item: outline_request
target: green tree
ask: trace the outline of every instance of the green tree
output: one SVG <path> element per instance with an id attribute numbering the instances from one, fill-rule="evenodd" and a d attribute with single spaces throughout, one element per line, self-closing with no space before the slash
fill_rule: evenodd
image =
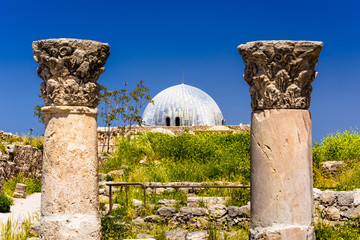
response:
<path id="1" fill-rule="evenodd" d="M 131 136 L 131 129 L 134 124 L 142 125 L 143 121 L 140 112 L 147 102 L 152 102 L 151 97 L 149 93 L 149 88 L 144 85 L 144 81 L 140 79 L 140 81 L 132 91 L 128 91 L 126 81 L 124 84 L 124 88 L 118 89 L 120 90 L 109 91 L 105 86 L 101 85 L 100 98 L 101 106 L 100 111 L 101 109 L 100 117 L 102 118 L 103 122 L 106 132 L 107 152 L 109 151 L 110 141 L 113 130 L 112 126 L 119 123 L 120 133 L 123 137 L 127 136 L 129 140 Z"/>

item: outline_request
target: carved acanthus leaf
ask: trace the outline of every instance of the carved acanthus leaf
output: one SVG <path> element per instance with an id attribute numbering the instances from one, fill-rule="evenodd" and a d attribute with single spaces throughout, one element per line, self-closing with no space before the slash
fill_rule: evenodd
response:
<path id="1" fill-rule="evenodd" d="M 100 75 L 105 71 L 104 66 L 110 53 L 110 49 L 109 45 L 94 41 L 73 39 L 49 39 L 37 41 L 32 44 L 34 55 L 34 59 L 39 65 L 37 72 L 44 82 L 40 86 L 45 105 L 68 106 L 81 106 L 96 107 L 98 104 L 98 97 L 100 89 L 99 85 L 97 81 Z"/>
<path id="2" fill-rule="evenodd" d="M 312 90 L 311 84 L 315 78 L 317 73 L 315 69 L 323 43 L 311 41 L 257 41 L 237 46 L 239 51 L 242 56 L 246 67 L 244 73 L 244 79 L 250 87 L 249 91 L 251 96 L 251 105 L 253 110 L 274 109 L 307 109 L 310 105 L 310 97 Z"/>

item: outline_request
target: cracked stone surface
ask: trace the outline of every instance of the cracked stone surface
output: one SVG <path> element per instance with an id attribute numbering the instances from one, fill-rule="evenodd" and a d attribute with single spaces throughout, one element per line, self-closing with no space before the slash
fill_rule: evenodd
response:
<path id="1" fill-rule="evenodd" d="M 252 113 L 251 126 L 251 184 L 252 188 L 251 193 L 251 226 L 253 239 L 271 239 L 273 238 L 260 238 L 267 233 L 281 237 L 273 239 L 311 239 L 313 235 L 312 224 L 313 209 L 312 196 L 312 161 L 311 126 L 310 113 L 306 110 L 285 109 L 257 111 Z M 287 236 L 300 236 L 295 238 L 288 238 Z M 287 228 L 291 225 L 291 231 Z"/>

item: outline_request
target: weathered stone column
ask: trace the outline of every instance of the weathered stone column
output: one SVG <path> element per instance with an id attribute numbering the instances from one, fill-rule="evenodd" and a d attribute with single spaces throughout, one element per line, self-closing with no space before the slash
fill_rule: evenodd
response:
<path id="1" fill-rule="evenodd" d="M 314 70 L 322 47 L 322 42 L 296 41 L 257 41 L 238 46 L 238 51 L 242 56 L 246 66 L 244 78 L 250 87 L 251 103 L 253 112 L 251 119 L 251 222 L 250 239 L 277 239 L 296 240 L 315 239 L 313 224 L 312 169 L 312 152 L 311 119 L 308 109 L 310 104 L 310 97 L 312 90 L 311 84 L 318 73 Z"/>
<path id="2" fill-rule="evenodd" d="M 38 74 L 44 81 L 40 86 L 43 98 L 46 106 L 41 109 L 45 114 L 44 152 L 43 157 L 41 214 L 40 225 L 40 239 L 52 240 L 75 239 L 100 240 L 100 226 L 98 188 L 97 135 L 97 115 L 99 111 L 95 108 L 98 104 L 99 84 L 95 82 L 104 71 L 104 65 L 110 52 L 109 45 L 94 41 L 71 39 L 50 39 L 33 42 L 34 60 L 39 63 Z"/>

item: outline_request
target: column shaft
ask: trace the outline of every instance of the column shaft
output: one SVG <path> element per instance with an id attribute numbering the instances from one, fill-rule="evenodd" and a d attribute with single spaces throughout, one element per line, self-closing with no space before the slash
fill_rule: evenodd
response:
<path id="1" fill-rule="evenodd" d="M 317 75 L 315 68 L 323 43 L 314 41 L 293 41 L 281 40 L 279 41 L 257 41 L 239 45 L 238 50 L 242 56 L 246 67 L 244 71 L 244 80 L 248 83 L 251 100 L 251 106 L 253 111 L 251 119 L 251 222 L 250 239 L 263 240 L 308 240 L 315 239 L 313 224 L 312 165 L 311 120 L 308 110 L 310 104 L 312 88 L 311 84 Z"/>
<path id="2" fill-rule="evenodd" d="M 85 107 L 61 106 L 47 107 L 42 108 L 46 117 L 45 122 L 44 149 L 43 170 L 42 177 L 41 228 L 40 239 L 52 240 L 69 239 L 100 239 L 100 227 L 98 189 L 97 135 L 96 132 L 97 126 L 96 119 L 98 110 Z"/>
<path id="3" fill-rule="evenodd" d="M 251 233 L 251 239 L 315 239 L 313 234 L 312 219 L 313 212 L 312 205 L 312 155 L 311 124 L 310 113 L 306 110 L 279 109 L 281 110 L 272 110 L 256 111 L 252 113 L 251 124 Z"/>

